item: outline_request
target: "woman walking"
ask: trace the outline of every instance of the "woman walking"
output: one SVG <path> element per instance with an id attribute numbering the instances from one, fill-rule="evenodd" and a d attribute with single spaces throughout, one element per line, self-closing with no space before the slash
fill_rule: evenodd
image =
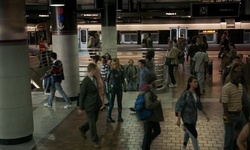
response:
<path id="1" fill-rule="evenodd" d="M 183 92 L 181 95 L 179 105 L 177 108 L 178 114 L 177 125 L 180 126 L 181 122 L 180 118 L 182 118 L 182 120 L 184 124 L 184 140 L 182 148 L 184 150 L 186 149 L 189 138 L 191 138 L 194 150 L 199 150 L 198 142 L 197 138 L 198 136 L 196 128 L 197 116 L 197 109 L 201 110 L 207 118 L 208 121 L 209 119 L 206 115 L 202 109 L 202 106 L 200 100 L 200 91 L 198 85 L 198 81 L 196 77 L 193 76 L 188 79 L 187 89 L 183 91 Z"/>

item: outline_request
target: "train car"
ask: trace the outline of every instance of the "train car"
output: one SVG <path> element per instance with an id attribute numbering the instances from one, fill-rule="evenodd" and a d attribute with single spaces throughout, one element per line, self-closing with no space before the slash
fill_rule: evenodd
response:
<path id="1" fill-rule="evenodd" d="M 201 21 L 197 23 L 191 22 L 193 23 L 177 23 L 145 24 L 117 24 L 118 44 L 132 44 L 136 45 L 140 44 L 146 33 L 151 33 L 151 37 L 153 41 L 153 43 L 158 44 L 167 44 L 167 41 L 170 40 L 178 39 L 182 34 L 185 39 L 190 42 L 191 38 L 196 35 L 201 35 L 206 36 L 209 44 L 216 44 L 220 43 L 220 38 L 224 31 L 227 30 L 229 34 L 230 39 L 233 43 L 238 44 L 250 43 L 250 22 L 236 22 L 233 24 L 228 24 L 225 22 L 220 22 L 220 19 L 215 21 Z M 88 40 L 88 33 L 91 32 L 101 34 L 101 24 L 78 24 L 78 30 L 79 48 L 86 48 Z M 39 38 L 40 34 L 50 37 L 52 33 L 45 33 L 51 31 L 39 30 L 34 30 L 35 27 L 28 26 L 27 28 L 29 41 L 38 41 L 31 38 Z M 35 43 L 33 42 L 28 44 Z"/>

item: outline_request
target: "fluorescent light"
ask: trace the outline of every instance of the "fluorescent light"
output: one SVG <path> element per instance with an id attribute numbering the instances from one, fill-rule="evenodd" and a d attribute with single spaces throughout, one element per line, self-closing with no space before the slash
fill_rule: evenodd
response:
<path id="1" fill-rule="evenodd" d="M 50 4 L 50 6 L 55 7 L 65 6 L 65 4 Z"/>
<path id="2" fill-rule="evenodd" d="M 50 6 L 55 7 L 65 6 L 65 0 L 50 0 Z"/>

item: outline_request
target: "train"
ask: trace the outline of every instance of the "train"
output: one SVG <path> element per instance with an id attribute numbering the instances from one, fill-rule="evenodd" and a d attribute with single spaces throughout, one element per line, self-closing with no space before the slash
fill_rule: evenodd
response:
<path id="1" fill-rule="evenodd" d="M 236 44 L 241 44 L 250 43 L 250 21 L 240 22 L 235 22 L 230 24 L 226 22 L 215 21 L 211 21 L 207 20 L 207 22 L 204 20 L 197 23 L 161 23 L 155 24 L 151 23 L 145 24 L 117 24 L 117 45 L 128 44 L 132 44 L 136 45 L 141 44 L 141 41 L 146 33 L 151 33 L 151 37 L 153 41 L 153 43 L 158 44 L 167 44 L 168 40 L 172 40 L 177 39 L 182 35 L 190 43 L 192 37 L 197 35 L 201 35 L 206 36 L 209 44 L 220 44 L 220 38 L 224 31 L 227 30 L 231 41 Z M 98 33 L 101 40 L 101 31 L 102 29 L 101 24 L 78 24 L 78 30 L 79 48 L 86 48 L 89 33 Z M 41 30 L 37 30 L 37 25 L 27 25 L 27 32 L 29 44 L 35 44 L 41 36 L 47 37 L 48 43 L 52 43 L 51 39 L 51 32 L 47 30 L 43 29 Z"/>

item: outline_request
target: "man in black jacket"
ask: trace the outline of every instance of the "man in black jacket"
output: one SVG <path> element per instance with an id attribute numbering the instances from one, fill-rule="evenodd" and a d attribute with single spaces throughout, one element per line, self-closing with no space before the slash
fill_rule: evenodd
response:
<path id="1" fill-rule="evenodd" d="M 95 75 L 97 70 L 97 66 L 95 64 L 91 63 L 88 66 L 87 71 L 88 69 L 88 73 L 87 77 L 84 78 L 80 86 L 80 91 L 79 108 L 78 113 L 81 114 L 83 113 L 83 110 L 85 110 L 87 116 L 87 120 L 79 129 L 81 132 L 83 138 L 86 138 L 85 132 L 86 133 L 90 128 L 92 141 L 94 143 L 94 147 L 100 147 L 99 143 L 99 139 L 97 133 L 96 123 L 98 119 L 99 109 L 101 108 L 102 104 L 102 102 L 98 93 L 97 82 Z"/>

